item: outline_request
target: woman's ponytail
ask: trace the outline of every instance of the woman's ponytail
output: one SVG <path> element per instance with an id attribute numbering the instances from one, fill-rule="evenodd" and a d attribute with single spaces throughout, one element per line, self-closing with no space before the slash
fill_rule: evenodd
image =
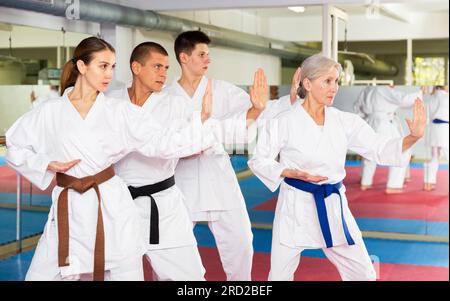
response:
<path id="1" fill-rule="evenodd" d="M 114 53 L 115 51 L 113 47 L 109 43 L 104 40 L 97 37 L 88 37 L 81 41 L 75 49 L 72 59 L 65 63 L 61 75 L 60 82 L 61 96 L 68 87 L 74 86 L 80 73 L 79 72 L 76 64 L 78 60 L 83 61 L 85 65 L 88 65 L 94 57 L 94 53 L 106 50 L 108 50 Z"/>
<path id="2" fill-rule="evenodd" d="M 74 59 L 70 59 L 72 60 L 67 61 L 64 66 L 61 74 L 60 83 L 60 93 L 62 96 L 65 90 L 65 89 L 69 87 L 74 86 L 78 76 L 78 70 L 74 61 Z"/>

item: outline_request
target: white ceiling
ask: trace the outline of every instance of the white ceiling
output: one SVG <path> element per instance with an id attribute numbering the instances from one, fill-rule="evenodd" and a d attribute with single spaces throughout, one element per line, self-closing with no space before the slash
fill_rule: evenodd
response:
<path id="1" fill-rule="evenodd" d="M 448 0 L 238 0 L 233 1 L 227 0 L 168 0 L 164 1 L 146 0 L 101 0 L 104 1 L 142 9 L 160 11 L 201 10 L 224 9 L 248 8 L 257 9 L 258 13 L 265 14 L 268 16 L 280 16 L 296 14 L 287 10 L 286 7 L 291 6 L 308 6 L 305 14 L 320 14 L 322 10 L 318 7 L 310 7 L 325 4 L 332 4 L 346 11 L 351 14 L 361 14 L 365 12 L 367 5 L 371 3 L 386 6 L 391 6 L 404 12 L 409 13 L 439 12 L 448 11 L 449 7 Z"/>
<path id="2" fill-rule="evenodd" d="M 201 11 L 238 10 L 242 13 L 260 17 L 263 22 L 268 21 L 272 18 L 296 17 L 300 16 L 305 17 L 320 17 L 322 14 L 322 8 L 323 4 L 329 4 L 335 6 L 347 13 L 350 18 L 354 16 L 362 16 L 368 13 L 369 7 L 376 7 L 376 13 L 382 16 L 395 20 L 407 23 L 414 22 L 416 16 L 419 15 L 423 16 L 435 13 L 444 13 L 449 11 L 449 4 L 448 0 L 241 0 L 237 1 L 221 0 L 168 0 L 164 1 L 148 0 L 101 0 L 104 1 L 141 9 L 159 11 L 164 13 L 191 12 Z M 299 14 L 287 9 L 288 6 L 303 6 L 306 8 L 305 12 Z M 381 20 L 380 26 L 383 26 L 383 21 Z"/>
<path id="3" fill-rule="evenodd" d="M 350 21 L 349 25 L 353 30 L 353 34 L 359 30 L 374 33 L 379 33 L 379 37 L 389 39 L 409 36 L 411 38 L 432 38 L 448 36 L 448 20 L 449 4 L 448 0 L 233 0 L 167 0 L 163 1 L 151 0 L 101 0 L 114 3 L 146 10 L 153 10 L 175 16 L 205 22 L 202 18 L 198 20 L 197 15 L 208 13 L 208 22 L 211 22 L 211 17 L 230 11 L 232 15 L 249 16 L 246 22 L 253 22 L 255 27 L 259 24 L 265 28 L 261 30 L 256 30 L 256 34 L 275 35 L 279 32 L 283 33 L 283 39 L 293 41 L 299 41 L 300 37 L 289 30 L 292 26 L 296 27 L 300 24 L 309 31 L 301 33 L 307 39 L 315 39 L 319 37 L 311 36 L 306 37 L 308 32 L 321 25 L 322 8 L 324 4 L 329 4 L 346 12 Z M 214 24 L 232 29 L 239 30 L 232 25 L 234 20 L 228 19 L 228 21 L 214 22 L 219 24 Z M 288 6 L 305 6 L 306 10 L 304 13 L 296 13 L 287 9 Z M 349 39 L 361 39 L 365 36 L 353 37 L 349 35 Z M 392 29 L 396 29 L 397 33 L 393 33 Z M 308 20 L 303 24 L 301 20 Z M 366 22 L 370 18 L 370 22 Z"/>
<path id="4" fill-rule="evenodd" d="M 338 7 L 349 15 L 348 22 L 339 23 L 339 39 L 351 41 L 386 40 L 421 39 L 448 39 L 449 0 L 333 0 L 194 0 L 100 0 L 107 2 L 133 7 L 140 9 L 155 10 L 167 14 L 225 28 L 287 41 L 303 42 L 322 41 L 322 4 L 328 4 Z M 98 24 L 81 21 L 77 22 L 58 22 L 56 17 L 44 17 L 40 19 L 35 16 L 20 17 L 17 21 L 17 16 L 1 8 L 0 17 L 4 22 L 9 23 L 49 28 L 59 28 L 63 26 L 69 30 L 85 32 L 87 27 L 93 32 L 98 32 Z M 299 14 L 289 11 L 286 6 L 297 6 L 302 5 L 306 7 L 306 12 Z M 379 15 L 368 15 L 368 3 L 373 3 L 380 8 Z"/>
<path id="5" fill-rule="evenodd" d="M 430 13 L 449 11 L 449 3 L 447 0 L 443 1 L 437 0 L 420 1 L 416 0 L 417 1 L 409 1 L 406 3 L 388 3 L 380 4 L 383 8 L 398 12 L 399 14 Z M 270 17 L 282 17 L 284 16 L 289 17 L 301 15 L 306 16 L 314 16 L 322 14 L 322 6 L 317 5 L 313 6 L 305 6 L 305 13 L 298 14 L 284 7 L 272 8 L 259 8 L 254 10 L 259 16 Z M 346 12 L 348 15 L 362 15 L 366 13 L 367 5 L 357 3 L 359 4 L 336 4 L 335 6 Z"/>

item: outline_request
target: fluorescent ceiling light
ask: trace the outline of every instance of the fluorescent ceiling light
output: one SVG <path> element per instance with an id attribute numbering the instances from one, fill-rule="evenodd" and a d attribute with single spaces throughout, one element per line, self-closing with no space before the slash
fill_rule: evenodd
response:
<path id="1" fill-rule="evenodd" d="M 303 6 L 296 6 L 292 7 L 288 7 L 288 9 L 297 13 L 303 13 L 305 11 L 305 7 Z"/>

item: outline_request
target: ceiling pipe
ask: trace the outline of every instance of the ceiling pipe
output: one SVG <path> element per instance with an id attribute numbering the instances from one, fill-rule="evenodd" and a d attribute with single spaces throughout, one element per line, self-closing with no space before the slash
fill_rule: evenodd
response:
<path id="1" fill-rule="evenodd" d="M 273 39 L 223 28 L 216 26 L 164 15 L 151 11 L 147 11 L 106 2 L 91 0 L 79 0 L 73 3 L 66 3 L 66 0 L 0 0 L 0 5 L 20 9 L 66 17 L 66 12 L 69 6 L 79 3 L 79 18 L 83 20 L 101 23 L 109 23 L 142 28 L 149 30 L 168 31 L 175 35 L 188 30 L 201 30 L 210 36 L 213 45 L 238 49 L 261 54 L 266 54 L 280 57 L 285 61 L 296 62 L 297 65 L 306 58 L 321 51 L 320 49 L 304 46 L 296 43 Z M 394 66 L 379 60 L 364 58 L 364 55 L 351 53 L 340 53 L 337 60 L 342 64 L 345 58 L 352 61 L 356 73 L 390 76 L 397 75 L 398 69 Z"/>

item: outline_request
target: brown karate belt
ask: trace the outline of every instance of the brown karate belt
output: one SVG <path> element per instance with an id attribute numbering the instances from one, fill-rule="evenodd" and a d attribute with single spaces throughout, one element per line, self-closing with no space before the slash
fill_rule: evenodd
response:
<path id="1" fill-rule="evenodd" d="M 69 246 L 69 229 L 68 206 L 68 190 L 72 189 L 82 194 L 92 188 L 95 189 L 98 199 L 98 214 L 94 254 L 94 275 L 93 279 L 97 281 L 104 281 L 105 259 L 104 244 L 105 246 L 104 227 L 101 206 L 101 197 L 98 185 L 102 184 L 115 176 L 114 167 L 111 164 L 111 166 L 100 172 L 94 175 L 81 178 L 74 177 L 61 173 L 56 173 L 56 181 L 58 186 L 64 188 L 60 194 L 58 200 L 57 214 L 58 224 L 58 263 L 59 267 L 68 266 Z"/>

